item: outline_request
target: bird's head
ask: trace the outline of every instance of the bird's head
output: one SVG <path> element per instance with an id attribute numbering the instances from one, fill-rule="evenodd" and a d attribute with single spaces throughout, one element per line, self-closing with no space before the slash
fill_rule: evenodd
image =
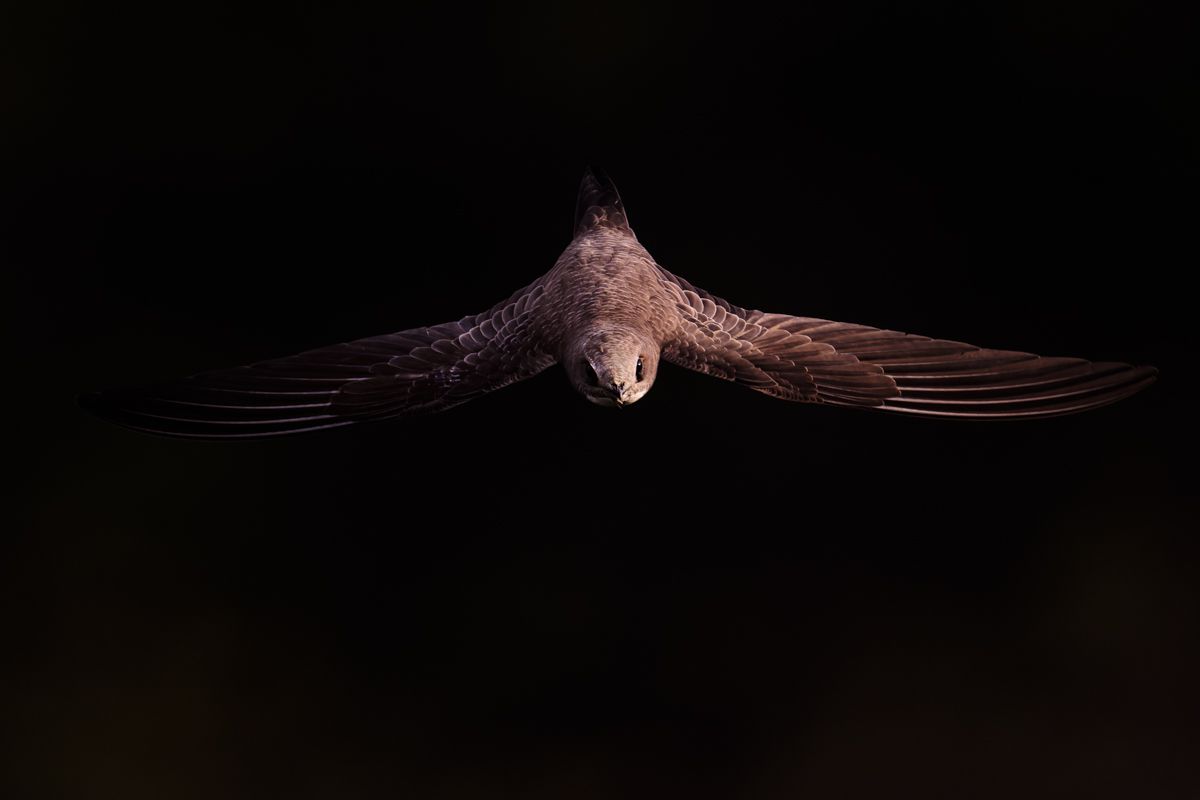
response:
<path id="1" fill-rule="evenodd" d="M 614 331 L 610 330 L 581 339 L 570 348 L 563 362 L 573 385 L 588 400 L 599 405 L 620 407 L 630 405 L 643 397 L 654 383 L 661 347 L 650 338 L 631 331 Z"/>

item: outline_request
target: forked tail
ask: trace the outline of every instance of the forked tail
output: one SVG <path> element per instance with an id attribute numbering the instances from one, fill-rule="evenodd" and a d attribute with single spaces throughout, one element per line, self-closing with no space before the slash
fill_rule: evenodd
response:
<path id="1" fill-rule="evenodd" d="M 577 237 L 597 227 L 605 227 L 632 234 L 624 207 L 615 185 L 607 176 L 597 177 L 589 167 L 585 173 L 580 186 L 577 203 L 574 236 Z"/>

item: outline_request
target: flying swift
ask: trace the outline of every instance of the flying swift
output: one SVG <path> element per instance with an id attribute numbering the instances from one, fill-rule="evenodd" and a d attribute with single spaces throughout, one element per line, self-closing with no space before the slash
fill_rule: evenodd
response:
<path id="1" fill-rule="evenodd" d="M 938 418 L 997 420 L 1042 418 L 1085 411 L 1126 398 L 1155 381 L 1155 368 L 993 349 L 861 325 L 742 308 L 697 287 L 659 265 L 636 238 L 614 184 L 587 171 L 580 186 L 573 239 L 547 273 L 488 310 L 456 321 L 360 339 L 235 368 L 206 372 L 155 387 L 85 395 L 80 401 L 95 413 L 128 427 L 163 435 L 204 438 L 249 438 L 281 435 L 439 411 L 456 406 L 561 364 L 575 390 L 599 406 L 624 407 L 638 402 L 652 389 L 662 360 L 784 400 L 835 405 Z"/>

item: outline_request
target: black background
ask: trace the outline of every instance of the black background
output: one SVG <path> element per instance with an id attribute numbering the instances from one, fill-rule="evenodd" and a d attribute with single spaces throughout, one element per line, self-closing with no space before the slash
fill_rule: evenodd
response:
<path id="1" fill-rule="evenodd" d="M 207 3 L 9 9 L 5 22 L 3 233 L 8 360 L 9 545 L 2 564 L 8 797 L 567 797 L 1182 796 L 1195 789 L 1198 693 L 1195 439 L 1183 413 L 1192 396 L 1191 292 L 1179 282 L 1196 268 L 1197 108 L 1193 20 L 1135 2 L 1005 3 L 982 9 L 945 4 L 815 4 L 784 11 L 601 4 L 572 9 L 298 6 L 220 10 Z M 615 177 L 641 240 L 665 267 L 740 305 L 874 324 L 998 347 L 1159 365 L 1162 379 L 1145 394 L 1093 414 L 1026 425 L 945 424 L 784 403 L 671 367 L 629 412 L 605 412 L 575 396 L 559 369 L 441 416 L 262 443 L 194 444 L 137 435 L 88 417 L 74 406 L 77 392 L 188 374 L 478 312 L 548 269 L 569 239 L 576 185 L 588 163 Z"/>

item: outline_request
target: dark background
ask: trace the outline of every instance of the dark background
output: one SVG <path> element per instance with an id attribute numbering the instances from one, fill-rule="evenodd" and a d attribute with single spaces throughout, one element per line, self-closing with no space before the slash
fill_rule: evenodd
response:
<path id="1" fill-rule="evenodd" d="M 44 4 L 4 12 L 2 250 L 6 281 L 9 533 L 1 566 L 6 797 L 560 797 L 1195 796 L 1200 665 L 1194 435 L 1184 413 L 1193 396 L 1192 293 L 1179 282 L 1196 269 L 1197 104 L 1194 20 L 1139 2 L 805 5 L 786 12 L 603 4 L 564 9 L 369 8 L 313 4 L 223 11 L 208 3 L 76 8 Z M 1161 382 L 1128 402 L 1076 418 L 1010 425 L 945 424 L 784 403 L 670 367 L 638 406 L 619 415 L 589 406 L 557 370 L 441 416 L 262 443 L 208 444 L 157 439 L 117 429 L 77 410 L 76 393 L 187 374 L 478 312 L 548 269 L 569 239 L 576 185 L 587 163 L 615 177 L 640 238 L 664 266 L 741 305 L 873 324 L 1007 348 L 1159 365 Z"/>

